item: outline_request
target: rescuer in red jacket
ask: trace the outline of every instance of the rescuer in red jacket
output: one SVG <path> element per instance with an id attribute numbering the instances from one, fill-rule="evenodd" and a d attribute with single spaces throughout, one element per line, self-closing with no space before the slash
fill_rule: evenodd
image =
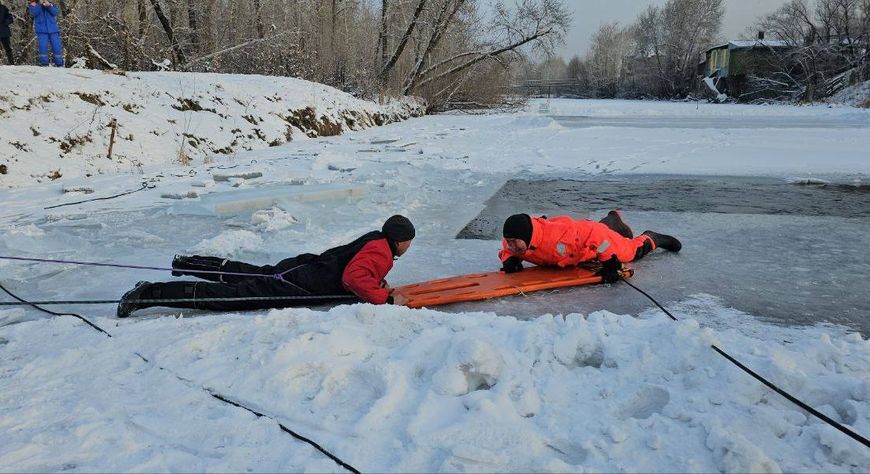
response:
<path id="1" fill-rule="evenodd" d="M 640 236 L 634 237 L 632 231 L 622 220 L 618 211 L 614 210 L 599 222 L 588 220 L 575 220 L 567 216 L 560 216 L 552 218 L 540 217 L 533 218 L 526 214 L 515 214 L 506 220 L 503 227 L 503 247 L 499 255 L 503 265 L 502 270 L 511 273 L 523 270 L 522 261 L 527 261 L 536 265 L 565 267 L 591 261 L 601 262 L 603 268 L 598 272 L 608 284 L 617 281 L 622 264 L 637 260 L 658 247 L 675 252 L 680 252 L 681 243 L 674 237 L 650 231 L 643 232 Z"/>
<path id="2" fill-rule="evenodd" d="M 360 300 L 374 304 L 404 304 L 404 296 L 393 296 L 384 278 L 393 267 L 393 261 L 408 250 L 415 235 L 414 226 L 405 216 L 395 215 L 387 220 L 380 231 L 370 232 L 348 244 L 330 249 L 320 254 L 302 254 L 282 261 L 275 265 L 258 266 L 217 257 L 197 256 L 176 256 L 172 262 L 173 276 L 191 275 L 209 281 L 205 282 L 185 281 L 152 283 L 140 282 L 123 296 L 117 308 L 117 317 L 124 318 L 139 309 L 158 306 L 226 311 L 238 311 L 313 305 L 339 302 L 334 296 L 355 296 Z M 139 300 L 189 300 L 142 304 Z"/>

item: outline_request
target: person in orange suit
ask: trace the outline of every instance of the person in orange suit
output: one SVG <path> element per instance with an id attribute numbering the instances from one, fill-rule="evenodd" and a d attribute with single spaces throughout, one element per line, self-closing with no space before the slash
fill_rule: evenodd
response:
<path id="1" fill-rule="evenodd" d="M 607 284 L 619 280 L 622 264 L 637 260 L 658 248 L 679 252 L 681 248 L 680 241 L 671 236 L 647 230 L 635 238 L 630 227 L 623 222 L 618 211 L 614 210 L 599 222 L 588 220 L 576 220 L 568 216 L 548 217 L 532 217 L 526 214 L 514 214 L 503 223 L 503 247 L 498 256 L 503 264 L 501 270 L 510 273 L 521 271 L 523 267 L 522 262 L 526 261 L 539 266 L 551 266 L 566 267 L 592 261 L 599 261 L 603 266 L 598 273 Z"/>

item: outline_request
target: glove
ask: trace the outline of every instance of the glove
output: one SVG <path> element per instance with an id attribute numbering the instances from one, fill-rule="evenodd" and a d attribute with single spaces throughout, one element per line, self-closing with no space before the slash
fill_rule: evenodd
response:
<path id="1" fill-rule="evenodd" d="M 519 272 L 523 270 L 522 259 L 516 256 L 512 256 L 503 262 L 503 266 L 500 270 L 508 274 Z"/>
<path id="2" fill-rule="evenodd" d="M 609 261 L 602 262 L 602 268 L 595 274 L 602 277 L 604 283 L 612 284 L 618 281 L 621 277 L 620 272 L 622 265 L 614 254 Z"/>

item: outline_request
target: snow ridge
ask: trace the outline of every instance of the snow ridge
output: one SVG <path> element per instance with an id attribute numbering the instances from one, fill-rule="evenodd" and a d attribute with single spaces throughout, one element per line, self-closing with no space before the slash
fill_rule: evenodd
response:
<path id="1" fill-rule="evenodd" d="M 190 164 L 213 160 L 216 155 L 234 155 L 238 152 L 276 146 L 292 141 L 313 137 L 336 135 L 348 130 L 359 130 L 425 114 L 425 104 L 414 98 L 381 105 L 359 99 L 331 87 L 294 78 L 170 72 L 141 72 L 115 73 L 92 70 L 22 67 L 0 67 L 0 179 L 0 185 L 11 186 L 52 181 L 60 178 L 122 172 L 140 173 L 147 168 L 166 163 Z"/>

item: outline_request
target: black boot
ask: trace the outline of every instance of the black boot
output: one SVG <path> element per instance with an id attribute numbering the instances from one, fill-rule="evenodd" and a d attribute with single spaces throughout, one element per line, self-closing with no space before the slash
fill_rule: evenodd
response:
<path id="1" fill-rule="evenodd" d="M 116 310 L 116 316 L 119 318 L 127 318 L 136 310 L 146 307 L 147 306 L 136 301 L 143 299 L 142 295 L 146 293 L 151 284 L 151 283 L 145 281 L 141 281 L 136 284 L 134 288 L 125 293 L 121 298 Z"/>
<path id="2" fill-rule="evenodd" d="M 198 296 L 197 291 L 198 285 L 206 287 L 210 285 L 232 288 L 232 285 L 227 285 L 212 283 L 182 281 L 178 282 L 163 282 L 153 283 L 141 281 L 136 286 L 122 297 L 117 310 L 117 317 L 124 318 L 130 316 L 133 312 L 141 309 L 159 306 L 165 307 L 199 309 L 199 305 L 194 299 Z M 142 300 L 167 300 L 162 302 L 142 302 Z"/>
<path id="3" fill-rule="evenodd" d="M 674 252 L 679 252 L 682 246 L 680 241 L 674 237 L 667 235 L 654 232 L 649 230 L 642 233 L 646 235 L 650 236 L 655 244 L 656 248 L 660 248 Z"/>
<path id="4" fill-rule="evenodd" d="M 181 276 L 185 275 L 194 276 L 205 280 L 217 282 L 222 282 L 222 275 L 218 273 L 204 273 L 201 271 L 210 272 L 220 272 L 227 260 L 218 257 L 196 256 L 184 256 L 176 255 L 172 262 L 172 276 Z"/>
<path id="5" fill-rule="evenodd" d="M 612 210 L 602 219 L 599 222 L 604 224 L 612 230 L 629 239 L 633 238 L 633 233 L 630 227 L 624 223 L 618 210 Z"/>

